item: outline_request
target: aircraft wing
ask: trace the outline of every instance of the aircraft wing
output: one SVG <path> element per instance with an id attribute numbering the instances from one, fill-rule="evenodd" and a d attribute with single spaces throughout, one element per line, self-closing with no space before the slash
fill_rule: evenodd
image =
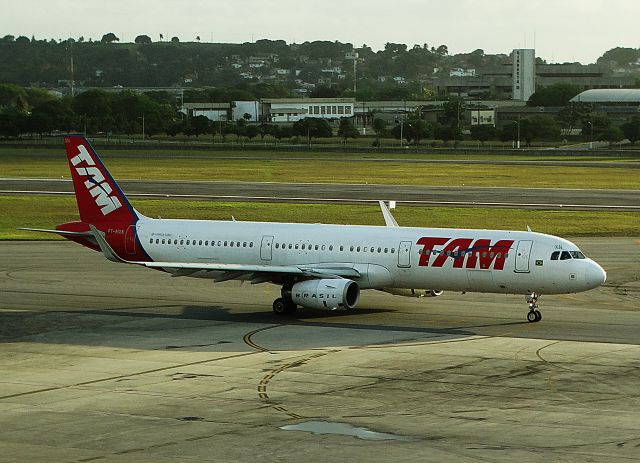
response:
<path id="1" fill-rule="evenodd" d="M 285 274 L 306 276 L 312 278 L 360 278 L 361 274 L 354 268 L 348 265 L 335 265 L 321 264 L 317 267 L 305 265 L 295 266 L 260 265 L 194 262 L 158 262 L 130 261 L 123 259 L 115 253 L 100 231 L 96 229 L 93 225 L 89 225 L 93 235 L 106 258 L 110 261 L 139 265 L 151 268 L 176 270 L 173 276 L 187 276 L 200 271 L 207 271 L 226 272 L 215 281 L 225 281 L 249 274 L 260 275 L 264 278 L 256 278 L 256 280 L 269 281 L 268 274 Z"/>

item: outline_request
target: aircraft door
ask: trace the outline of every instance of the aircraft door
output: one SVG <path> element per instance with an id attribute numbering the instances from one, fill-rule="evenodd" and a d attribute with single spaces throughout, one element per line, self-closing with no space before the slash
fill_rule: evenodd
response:
<path id="1" fill-rule="evenodd" d="M 398 268 L 411 268 L 411 262 L 410 258 L 412 243 L 411 241 L 403 241 L 399 243 L 398 254 Z"/>
<path id="2" fill-rule="evenodd" d="M 263 236 L 262 239 L 260 254 L 261 259 L 269 261 L 272 259 L 272 249 L 274 237 L 272 236 Z"/>
<path id="3" fill-rule="evenodd" d="M 137 251 L 136 246 L 136 225 L 130 225 L 127 229 L 125 235 L 125 252 L 129 255 L 135 255 Z"/>
<path id="4" fill-rule="evenodd" d="M 515 265 L 515 272 L 522 273 L 526 273 L 530 272 L 530 255 L 533 243 L 533 241 L 529 240 L 520 240 L 518 244 L 516 252 Z"/>

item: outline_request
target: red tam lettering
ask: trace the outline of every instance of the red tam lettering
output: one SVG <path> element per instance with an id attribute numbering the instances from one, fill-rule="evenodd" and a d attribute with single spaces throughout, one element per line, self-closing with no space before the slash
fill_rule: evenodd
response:
<path id="1" fill-rule="evenodd" d="M 450 256 L 454 258 L 453 268 L 462 268 L 463 266 L 465 256 L 463 251 L 468 249 L 471 245 L 473 239 L 468 239 L 455 239 L 448 243 L 446 247 L 442 251 L 442 252 L 435 260 L 432 267 L 442 267 L 446 261 Z"/>
<path id="2" fill-rule="evenodd" d="M 466 264 L 466 268 L 471 269 L 477 268 L 477 261 L 480 260 L 480 269 L 489 269 L 493 263 L 494 270 L 503 270 L 507 254 L 514 242 L 513 240 L 501 240 L 492 246 L 490 240 L 480 239 L 473 244 L 472 253 L 468 258 Z"/>
<path id="3" fill-rule="evenodd" d="M 444 245 L 446 243 L 451 239 L 449 238 L 425 237 L 421 237 L 417 242 L 418 245 L 423 245 L 422 253 L 421 253 L 419 262 L 419 266 L 428 266 L 431 253 L 434 246 Z"/>

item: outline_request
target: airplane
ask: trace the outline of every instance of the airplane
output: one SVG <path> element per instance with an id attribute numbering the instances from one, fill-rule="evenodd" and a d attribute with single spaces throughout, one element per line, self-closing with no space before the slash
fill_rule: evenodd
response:
<path id="1" fill-rule="evenodd" d="M 575 244 L 560 237 L 528 231 L 400 227 L 384 202 L 380 203 L 386 226 L 303 224 L 268 222 L 156 219 L 146 217 L 134 208 L 108 171 L 87 139 L 81 135 L 68 135 L 64 139 L 80 220 L 59 225 L 54 230 L 23 228 L 27 230 L 54 233 L 101 253 L 110 261 L 141 266 L 166 272 L 175 277 L 209 278 L 216 282 L 231 280 L 249 281 L 253 284 L 269 282 L 281 286 L 281 296 L 273 302 L 273 311 L 279 315 L 293 315 L 298 307 L 326 309 L 354 309 L 358 304 L 361 290 L 372 289 L 407 297 L 437 297 L 445 291 L 517 294 L 525 295 L 528 306 L 527 321 L 539 322 L 542 318 L 538 303 L 539 295 L 577 293 L 595 288 L 606 282 L 606 272 L 600 265 L 585 256 Z"/>

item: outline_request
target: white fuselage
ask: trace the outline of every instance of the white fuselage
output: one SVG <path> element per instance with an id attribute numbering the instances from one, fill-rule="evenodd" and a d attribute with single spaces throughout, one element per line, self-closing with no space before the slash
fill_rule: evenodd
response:
<path id="1" fill-rule="evenodd" d="M 332 267 L 337 265 L 355 268 L 362 276 L 356 281 L 362 289 L 409 288 L 518 294 L 538 293 L 543 294 L 574 293 L 594 288 L 603 283 L 606 274 L 598 264 L 582 255 L 576 245 L 564 239 L 534 232 L 339 225 L 148 219 L 143 217 L 136 223 L 138 243 L 155 262 L 229 263 L 251 265 Z M 218 273 L 201 271 L 189 276 L 213 278 Z M 564 251 L 572 253 L 574 257 L 562 259 L 558 257 Z"/>

